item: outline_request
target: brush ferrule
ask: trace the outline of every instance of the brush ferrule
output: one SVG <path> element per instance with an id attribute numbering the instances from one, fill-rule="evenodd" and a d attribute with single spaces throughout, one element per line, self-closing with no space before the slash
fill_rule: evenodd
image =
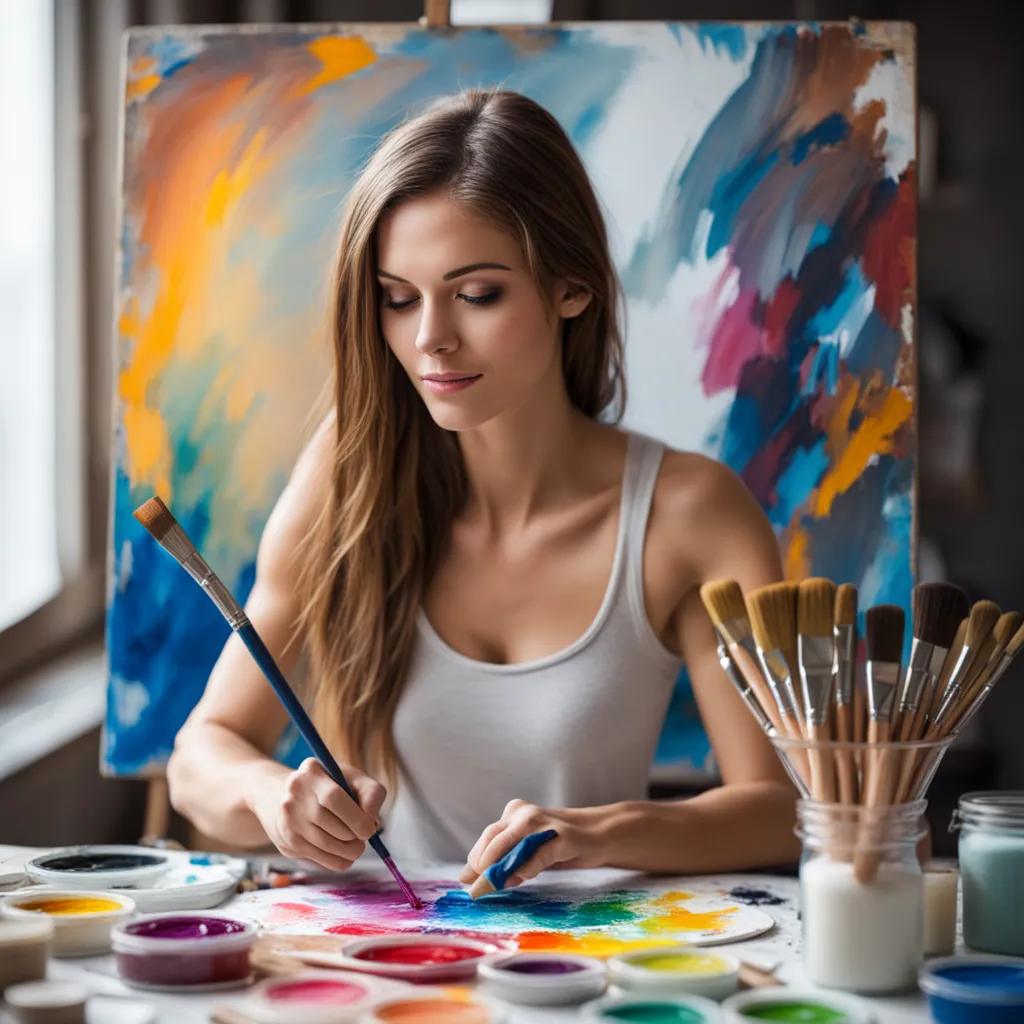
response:
<path id="1" fill-rule="evenodd" d="M 854 625 L 845 623 L 834 625 L 834 650 L 836 685 L 835 697 L 837 705 L 852 705 L 854 693 L 856 633 Z"/>
<path id="2" fill-rule="evenodd" d="M 899 706 L 901 713 L 916 712 L 920 705 L 922 696 L 928 684 L 935 645 L 915 637 L 912 643 L 910 658 L 900 697 Z"/>
<path id="3" fill-rule="evenodd" d="M 753 691 L 740 674 L 724 642 L 724 638 L 720 638 L 717 648 L 718 657 L 721 667 L 763 730 L 769 734 L 773 733 L 774 729 Z"/>
<path id="4" fill-rule="evenodd" d="M 765 651 L 758 647 L 757 652 L 767 681 L 781 715 L 787 717 L 796 715 L 798 711 L 798 704 L 788 663 L 782 651 L 778 649 Z"/>
<path id="5" fill-rule="evenodd" d="M 181 565 L 189 574 L 205 591 L 227 620 L 233 630 L 238 629 L 248 621 L 244 611 L 230 592 L 197 551 L 194 549 L 181 561 Z"/>
<path id="6" fill-rule="evenodd" d="M 1009 667 L 1013 660 L 1013 656 L 1004 652 L 1001 656 L 996 666 L 991 673 L 985 685 L 983 692 L 987 694 L 990 689 L 996 684 Z"/>
<path id="7" fill-rule="evenodd" d="M 832 700 L 835 681 L 835 671 L 834 640 L 832 636 L 806 636 L 801 633 L 798 637 L 798 654 L 804 707 L 807 721 L 815 726 L 827 724 L 829 710 Z"/>
<path id="8" fill-rule="evenodd" d="M 941 724 L 946 720 L 957 702 L 962 692 L 965 680 L 973 659 L 977 653 L 975 649 L 964 646 L 961 650 L 958 658 L 948 680 L 939 709 L 935 717 L 935 724 Z"/>
<path id="9" fill-rule="evenodd" d="M 718 633 L 727 647 L 733 644 L 744 644 L 744 639 L 752 641 L 750 626 L 747 620 L 738 617 L 720 621 L 715 624 Z M 754 654 L 752 646 L 749 653 Z"/>
<path id="10" fill-rule="evenodd" d="M 891 721 L 901 674 L 899 663 L 872 661 L 867 662 L 867 688 L 870 719 L 876 722 L 887 722 Z"/>

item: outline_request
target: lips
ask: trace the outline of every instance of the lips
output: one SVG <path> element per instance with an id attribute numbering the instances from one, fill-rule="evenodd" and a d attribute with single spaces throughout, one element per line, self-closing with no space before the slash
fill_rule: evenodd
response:
<path id="1" fill-rule="evenodd" d="M 458 392 L 470 387 L 480 379 L 482 375 L 466 375 L 458 373 L 430 374 L 422 378 L 426 388 L 433 393 L 439 395 L 446 395 Z"/>

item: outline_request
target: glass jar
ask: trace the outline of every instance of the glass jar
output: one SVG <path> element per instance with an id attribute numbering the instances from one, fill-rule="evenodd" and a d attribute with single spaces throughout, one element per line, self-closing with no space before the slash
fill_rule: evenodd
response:
<path id="1" fill-rule="evenodd" d="M 923 954 L 924 880 L 915 846 L 925 833 L 923 824 L 924 800 L 875 808 L 802 800 L 798 805 L 798 835 L 804 844 L 800 870 L 803 965 L 809 981 L 820 986 L 864 994 L 877 994 L 914 988 Z"/>
<path id="2" fill-rule="evenodd" d="M 1024 792 L 975 792 L 961 795 L 950 828 L 960 830 L 958 849 L 960 864 L 962 895 L 963 939 L 968 946 L 981 951 L 1024 957 Z"/>

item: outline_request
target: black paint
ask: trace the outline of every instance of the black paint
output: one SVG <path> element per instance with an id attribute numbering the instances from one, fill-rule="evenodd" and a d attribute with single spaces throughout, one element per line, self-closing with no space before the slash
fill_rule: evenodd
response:
<path id="1" fill-rule="evenodd" d="M 775 906 L 784 904 L 786 900 L 771 892 L 766 890 L 740 886 L 729 891 L 728 895 L 740 903 L 753 906 Z"/>
<path id="2" fill-rule="evenodd" d="M 160 865 L 168 862 L 166 857 L 154 854 L 145 854 L 103 853 L 64 854 L 43 859 L 38 861 L 39 866 L 48 870 L 72 873 L 129 870 Z"/>

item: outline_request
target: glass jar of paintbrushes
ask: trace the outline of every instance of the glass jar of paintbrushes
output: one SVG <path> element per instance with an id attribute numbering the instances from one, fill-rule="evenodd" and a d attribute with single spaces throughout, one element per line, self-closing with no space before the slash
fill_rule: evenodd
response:
<path id="1" fill-rule="evenodd" d="M 1024 644 L 1024 616 L 983 600 L 971 605 L 962 589 L 946 583 L 920 584 L 912 590 L 912 636 L 905 636 L 905 612 L 897 605 L 875 605 L 859 615 L 857 588 L 825 579 L 809 579 L 799 583 L 778 583 L 745 594 L 734 580 L 705 583 L 700 594 L 715 626 L 724 685 L 732 685 L 772 742 L 801 796 L 799 830 L 805 846 L 802 875 L 805 966 L 813 982 L 863 992 L 877 992 L 911 986 L 921 957 L 922 881 L 914 846 L 922 836 L 926 792 L 946 749 L 982 704 Z M 899 929 L 891 912 L 863 913 L 876 899 L 903 907 L 906 927 Z"/>

